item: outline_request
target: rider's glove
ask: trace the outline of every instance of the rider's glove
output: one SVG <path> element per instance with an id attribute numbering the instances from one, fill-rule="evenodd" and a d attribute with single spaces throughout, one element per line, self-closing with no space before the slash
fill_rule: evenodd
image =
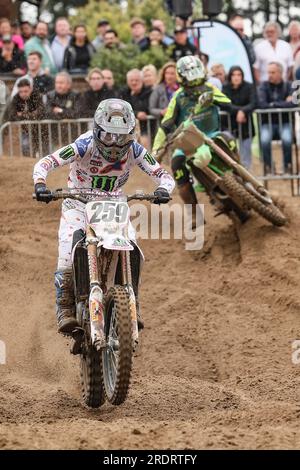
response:
<path id="1" fill-rule="evenodd" d="M 47 188 L 45 183 L 37 183 L 36 182 L 35 187 L 36 200 L 39 201 L 43 202 L 48 203 L 52 200 L 52 195 L 50 190 L 48 189 Z"/>
<path id="2" fill-rule="evenodd" d="M 169 202 L 170 200 L 170 196 L 168 191 L 164 188 L 158 187 L 154 192 L 154 196 L 155 194 L 156 198 L 153 202 L 156 204 L 165 204 Z"/>

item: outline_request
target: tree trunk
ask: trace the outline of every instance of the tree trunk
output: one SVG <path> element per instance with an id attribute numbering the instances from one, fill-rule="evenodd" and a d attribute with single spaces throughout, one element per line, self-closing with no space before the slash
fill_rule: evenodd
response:
<path id="1" fill-rule="evenodd" d="M 18 19 L 18 16 L 19 2 L 17 1 L 13 3 L 11 0 L 0 0 L 0 7 L 1 17 L 3 17 L 7 18 L 12 21 Z"/>

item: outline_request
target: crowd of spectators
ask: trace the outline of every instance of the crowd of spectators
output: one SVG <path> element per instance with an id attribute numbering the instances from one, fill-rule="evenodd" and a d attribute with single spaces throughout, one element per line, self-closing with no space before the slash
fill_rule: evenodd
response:
<path id="1" fill-rule="evenodd" d="M 54 33 L 50 35 L 47 23 L 40 21 L 34 26 L 27 22 L 12 26 L 7 18 L 0 19 L 0 77 L 6 75 L 15 76 L 15 82 L 3 116 L 4 120 L 87 118 L 92 117 L 99 102 L 108 98 L 119 97 L 131 103 L 140 125 L 140 139 L 144 145 L 149 146 L 149 127 L 154 131 L 154 121 L 148 122 L 149 114 L 159 121 L 165 115 L 167 107 L 173 95 L 179 87 L 176 76 L 176 63 L 179 58 L 188 55 L 198 55 L 205 65 L 209 82 L 223 91 L 231 100 L 230 127 L 235 136 L 239 136 L 241 158 L 246 167 L 251 168 L 251 145 L 255 132 L 252 113 L 257 108 L 268 109 L 293 107 L 291 81 L 300 78 L 300 22 L 290 21 L 287 40 L 282 39 L 282 29 L 276 22 L 269 22 L 264 26 L 262 38 L 253 42 L 245 33 L 244 18 L 236 14 L 229 19 L 229 24 L 240 36 L 247 50 L 254 73 L 254 83 L 245 82 L 243 69 L 237 64 L 226 71 L 223 63 L 217 63 L 203 51 L 199 51 L 196 41 L 180 18 L 176 19 L 173 34 L 168 34 L 164 21 L 154 18 L 149 30 L 142 18 L 133 18 L 130 23 L 131 41 L 142 52 L 159 46 L 166 56 L 166 64 L 158 71 L 151 63 L 140 69 L 129 70 L 126 77 L 126 87 L 116 88 L 113 72 L 108 69 L 91 68 L 91 61 L 95 53 L 108 48 L 113 53 L 126 47 L 120 40 L 118 33 L 105 18 L 98 22 L 96 36 L 90 41 L 85 25 L 77 24 L 72 31 L 67 18 L 57 18 L 54 27 Z M 272 114 L 271 119 L 263 115 L 259 131 L 265 171 L 272 171 L 271 144 L 273 139 L 282 140 L 284 171 L 289 172 L 291 167 L 294 132 L 293 124 L 287 112 L 280 115 Z M 79 74 L 85 76 L 88 88 L 80 94 L 73 90 L 71 78 Z"/>

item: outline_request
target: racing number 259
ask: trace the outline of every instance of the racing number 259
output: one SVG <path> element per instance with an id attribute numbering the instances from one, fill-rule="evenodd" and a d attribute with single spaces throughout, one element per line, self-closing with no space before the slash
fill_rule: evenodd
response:
<path id="1" fill-rule="evenodd" d="M 106 222 L 110 222 L 114 221 L 117 223 L 125 223 L 127 216 L 128 208 L 127 204 L 123 203 L 117 203 L 110 201 L 104 202 L 95 202 L 91 209 L 95 211 L 90 220 L 91 224 L 99 223 L 101 220 Z"/>

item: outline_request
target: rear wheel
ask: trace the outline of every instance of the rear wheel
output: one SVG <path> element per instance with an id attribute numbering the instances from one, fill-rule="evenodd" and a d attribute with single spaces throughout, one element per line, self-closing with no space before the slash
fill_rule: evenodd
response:
<path id="1" fill-rule="evenodd" d="M 96 408 L 100 407 L 105 401 L 105 395 L 102 380 L 102 353 L 96 350 L 91 342 L 90 333 L 89 318 L 86 318 L 88 312 L 86 308 L 82 305 L 80 314 L 82 327 L 85 333 L 82 348 L 82 352 L 80 355 L 80 370 L 83 402 L 89 407 Z"/>
<path id="2" fill-rule="evenodd" d="M 115 405 L 120 405 L 125 401 L 128 391 L 130 383 L 132 364 L 133 351 L 132 344 L 132 330 L 129 297 L 127 290 L 122 286 L 115 286 L 109 290 L 106 297 L 105 308 L 105 333 L 107 346 L 102 352 L 103 383 L 107 399 L 111 403 Z"/>
<path id="3" fill-rule="evenodd" d="M 227 193 L 234 199 L 240 201 L 245 208 L 251 208 L 263 217 L 274 225 L 278 226 L 282 226 L 286 224 L 287 220 L 278 207 L 274 203 L 270 204 L 265 204 L 257 199 L 254 195 L 249 193 L 235 178 L 232 174 L 226 173 L 222 178 L 223 184 L 225 188 Z"/>

